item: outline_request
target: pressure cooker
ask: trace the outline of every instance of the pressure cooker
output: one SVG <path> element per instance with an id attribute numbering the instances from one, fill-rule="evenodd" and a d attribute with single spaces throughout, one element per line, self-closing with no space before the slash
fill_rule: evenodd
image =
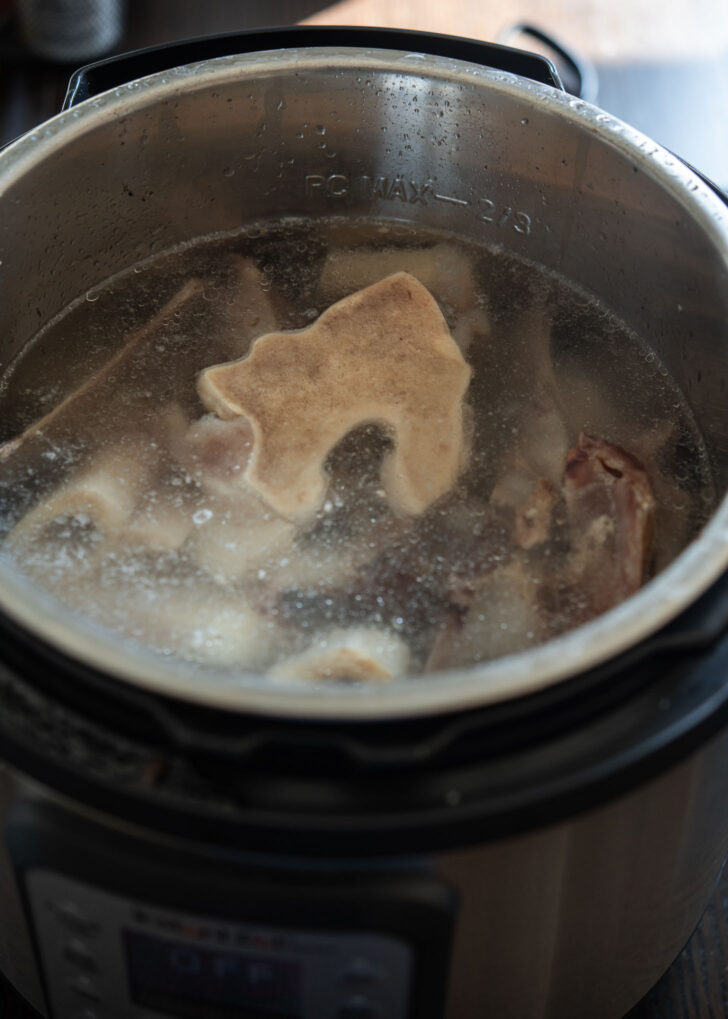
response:
<path id="1" fill-rule="evenodd" d="M 0 970 L 42 1016 L 60 1019 L 246 1016 L 295 1019 L 525 1019 L 618 1019 L 667 969 L 700 918 L 728 852 L 728 639 L 728 504 L 723 500 L 697 538 L 656 578 L 615 610 L 544 646 L 481 665 L 377 687 L 286 688 L 234 670 L 204 674 L 101 638 L 1 561 L 0 607 Z M 626 125 L 563 91 L 552 65 L 535 55 L 461 39 L 370 29 L 282 29 L 175 45 L 94 64 L 73 76 L 64 112 L 11 145 L 0 157 L 0 356 L 4 367 L 74 297 L 134 263 L 198 237 L 288 215 L 391 218 L 486 243 L 545 266 L 598 296 L 651 345 L 686 395 L 705 441 L 719 493 L 728 474 L 728 212 L 720 195 L 692 169 Z"/>

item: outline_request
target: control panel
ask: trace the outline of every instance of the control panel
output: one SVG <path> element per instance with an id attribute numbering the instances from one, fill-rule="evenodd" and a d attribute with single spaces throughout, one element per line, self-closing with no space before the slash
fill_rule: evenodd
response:
<path id="1" fill-rule="evenodd" d="M 400 938 L 367 931 L 305 930 L 226 921 L 176 910 L 156 908 L 40 868 L 26 874 L 26 887 L 54 1019 L 155 1019 L 171 1015 L 183 1019 L 408 1019 L 413 949 Z"/>
<path id="2" fill-rule="evenodd" d="M 148 829 L 105 823 L 57 803 L 20 799 L 13 808 L 4 832 L 34 940 L 51 1019 L 442 1019 L 448 980 L 452 932 L 457 905 L 455 892 L 429 871 L 426 859 L 418 857 L 336 859 L 246 852 L 158 836 Z"/>

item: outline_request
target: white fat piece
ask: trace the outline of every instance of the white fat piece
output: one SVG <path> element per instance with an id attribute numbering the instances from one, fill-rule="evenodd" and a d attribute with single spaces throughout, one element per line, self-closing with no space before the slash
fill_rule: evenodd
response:
<path id="1" fill-rule="evenodd" d="M 123 541 L 126 545 L 146 548 L 153 551 L 166 552 L 180 549 L 194 528 L 189 507 L 180 505 L 178 496 L 172 496 L 169 492 L 161 491 L 147 494 L 136 509 L 123 532 Z"/>
<path id="2" fill-rule="evenodd" d="M 347 680 L 352 681 L 387 681 L 406 673 L 409 665 L 410 653 L 408 646 L 401 637 L 386 630 L 364 627 L 354 627 L 349 629 L 339 628 L 320 635 L 307 650 L 278 662 L 268 672 L 269 677 L 278 681 Z"/>
<path id="3" fill-rule="evenodd" d="M 192 515 L 195 527 L 189 543 L 190 554 L 200 567 L 221 583 L 233 583 L 256 578 L 261 571 L 265 572 L 273 565 L 286 560 L 292 549 L 296 531 L 295 525 L 279 516 L 263 503 L 252 490 L 239 491 L 234 513 L 224 504 L 210 499 L 208 506 Z"/>
<path id="4" fill-rule="evenodd" d="M 20 521 L 9 535 L 8 542 L 11 549 L 29 541 L 47 539 L 49 526 L 71 520 L 96 532 L 99 538 L 108 538 L 120 534 L 130 521 L 143 494 L 148 487 L 157 465 L 156 456 L 149 448 L 130 444 L 106 451 L 100 454 L 85 468 L 44 497 Z"/>
<path id="5" fill-rule="evenodd" d="M 295 534 L 295 525 L 283 519 L 261 500 L 246 481 L 244 475 L 253 447 L 253 432 L 248 420 L 244 416 L 224 421 L 212 413 L 188 424 L 179 410 L 171 408 L 167 414 L 167 441 L 174 458 L 201 490 L 204 501 L 196 508 L 188 511 L 189 554 L 198 565 L 221 583 L 233 583 L 252 578 L 264 567 L 279 562 L 290 552 Z"/>
<path id="6" fill-rule="evenodd" d="M 484 579 L 460 629 L 453 630 L 448 636 L 448 648 L 441 650 L 438 668 L 460 668 L 520 651 L 536 645 L 543 639 L 543 621 L 537 603 L 538 585 L 521 563 L 516 560 L 495 571 Z"/>
<path id="7" fill-rule="evenodd" d="M 211 592 L 205 592 L 204 597 L 193 591 L 186 591 L 162 598 L 156 606 L 146 607 L 143 619 L 140 613 L 140 625 L 146 629 L 145 637 L 155 647 L 171 646 L 183 657 L 206 665 L 231 666 L 257 671 L 265 668 L 275 650 L 285 643 L 285 635 L 274 621 L 265 617 L 239 598 L 234 600 Z"/>
<path id="8" fill-rule="evenodd" d="M 392 514 L 384 514 L 376 520 L 368 520 L 368 526 L 357 527 L 343 539 L 337 538 L 331 539 L 299 534 L 290 554 L 277 561 L 271 561 L 264 578 L 267 585 L 280 591 L 288 589 L 315 590 L 354 582 L 357 572 L 377 555 L 377 549 L 393 545 L 406 530 L 407 526 L 403 520 Z"/>
<path id="9" fill-rule="evenodd" d="M 569 447 L 568 433 L 562 417 L 554 406 L 543 409 L 535 404 L 524 413 L 516 430 L 516 437 L 502 459 L 500 474 L 492 491 L 490 502 L 494 504 L 509 506 L 517 510 L 527 502 L 537 484 L 545 480 L 556 490 L 560 489 L 564 463 Z"/>
<path id="10" fill-rule="evenodd" d="M 250 491 L 243 478 L 253 447 L 253 433 L 251 425 L 244 416 L 225 421 L 213 414 L 208 414 L 189 424 L 182 418 L 178 418 L 175 425 L 170 414 L 169 421 L 175 426 L 168 431 L 168 440 L 172 454 L 177 462 L 202 489 L 206 495 L 225 500 L 235 501 Z"/>
<path id="11" fill-rule="evenodd" d="M 211 582 L 199 581 L 192 585 L 163 585 L 152 587 L 146 582 L 143 571 L 136 573 L 108 560 L 105 565 L 106 582 L 100 574 L 95 580 L 93 620 L 161 653 L 205 665 L 262 672 L 276 655 L 292 647 L 288 633 L 273 619 L 262 614 L 238 591 L 234 597 Z"/>
<path id="12" fill-rule="evenodd" d="M 463 354 L 467 353 L 471 346 L 480 338 L 488 337 L 490 333 L 490 322 L 486 312 L 479 308 L 475 308 L 458 315 L 451 331 L 454 340 Z"/>

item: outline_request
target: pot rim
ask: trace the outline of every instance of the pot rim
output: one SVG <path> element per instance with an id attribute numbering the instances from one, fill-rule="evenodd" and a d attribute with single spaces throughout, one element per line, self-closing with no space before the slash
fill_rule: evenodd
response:
<path id="1" fill-rule="evenodd" d="M 480 707 L 529 694 L 596 667 L 638 645 L 683 612 L 722 575 L 728 566 L 728 497 L 723 497 L 709 523 L 673 562 L 632 597 L 596 619 L 538 647 L 471 667 L 394 680 L 385 684 L 280 683 L 252 673 L 173 660 L 138 646 L 79 618 L 30 582 L 0 555 L 0 610 L 27 632 L 79 662 L 144 690 L 215 708 L 306 719 L 375 720 L 401 718 Z M 692 169 L 637 130 L 584 101 L 507 72 L 493 70 L 453 59 L 392 50 L 306 46 L 299 48 L 220 57 L 154 74 L 83 101 L 20 138 L 0 155 L 0 193 L 34 163 L 50 157 L 59 144 L 68 145 L 85 132 L 137 109 L 202 87 L 237 82 L 243 72 L 261 77 L 281 72 L 386 70 L 401 74 L 426 72 L 430 77 L 481 83 L 489 89 L 523 98 L 572 122 L 576 128 L 597 134 L 624 153 L 677 199 L 709 238 L 728 270 L 728 209 Z"/>

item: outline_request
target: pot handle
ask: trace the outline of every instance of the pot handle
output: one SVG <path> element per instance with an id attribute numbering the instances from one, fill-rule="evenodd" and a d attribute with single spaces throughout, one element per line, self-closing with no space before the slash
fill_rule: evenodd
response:
<path id="1" fill-rule="evenodd" d="M 222 56 L 298 47 L 326 46 L 413 51 L 460 60 L 516 74 L 563 91 L 563 86 L 553 63 L 541 55 L 498 44 L 442 34 L 395 29 L 323 26 L 286 26 L 204 37 L 134 51 L 92 63 L 77 70 L 71 77 L 63 105 L 64 110 L 93 96 L 154 73 Z"/>
<path id="2" fill-rule="evenodd" d="M 535 25 L 525 22 L 517 22 L 502 29 L 496 37 L 498 44 L 509 45 L 511 41 L 520 37 L 529 37 L 555 57 L 555 65 L 559 70 L 564 90 L 573 95 L 593 104 L 597 102 L 599 86 L 597 70 L 593 63 L 583 54 L 577 54 L 558 40 L 554 36 Z"/>

